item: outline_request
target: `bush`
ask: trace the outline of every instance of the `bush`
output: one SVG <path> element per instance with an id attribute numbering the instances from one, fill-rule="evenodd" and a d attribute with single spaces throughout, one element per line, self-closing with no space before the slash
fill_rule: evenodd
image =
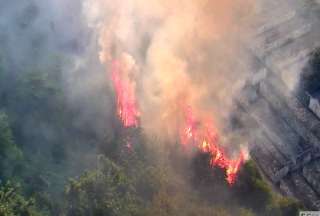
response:
<path id="1" fill-rule="evenodd" d="M 302 204 L 290 198 L 284 197 L 272 191 L 272 189 L 262 177 L 259 173 L 258 169 L 253 161 L 248 161 L 244 166 L 236 183 L 235 188 L 236 197 L 238 197 L 240 205 L 252 210 L 258 215 L 263 215 L 267 216 L 271 215 L 278 216 L 285 216 L 298 215 L 299 210 L 303 208 Z M 245 193 L 248 196 L 244 196 Z"/>
<path id="2" fill-rule="evenodd" d="M 21 194 L 19 190 L 19 186 L 11 184 L 12 183 L 8 182 L 0 187 L 0 215 L 3 216 L 37 216 L 44 215 L 44 213 L 37 210 L 34 205 L 34 200 L 32 199 L 25 199 Z"/>
<path id="3" fill-rule="evenodd" d="M 10 127 L 8 118 L 5 112 L 1 111 L 0 112 L 0 178 L 4 179 L 12 176 L 12 174 L 14 171 L 18 162 L 22 159 L 22 153 L 18 147 L 16 145 L 14 141 L 12 132 Z"/>
<path id="4" fill-rule="evenodd" d="M 85 173 L 77 180 L 70 180 L 66 190 L 67 205 L 66 210 L 68 216 L 98 216 L 102 215 L 119 216 L 128 216 L 141 215 L 138 210 L 141 210 L 140 203 L 128 178 L 121 168 L 111 161 L 103 157 L 100 156 L 99 169 L 95 171 Z"/>

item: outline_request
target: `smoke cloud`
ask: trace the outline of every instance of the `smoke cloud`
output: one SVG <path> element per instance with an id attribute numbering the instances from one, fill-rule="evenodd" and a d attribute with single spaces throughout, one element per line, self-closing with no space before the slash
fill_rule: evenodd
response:
<path id="1" fill-rule="evenodd" d="M 222 131 L 226 126 L 225 121 L 233 107 L 233 100 L 250 71 L 250 58 L 241 45 L 244 41 L 249 40 L 250 30 L 249 26 L 253 23 L 254 0 L 239 1 L 179 1 L 175 0 L 171 1 L 161 0 L 152 1 L 138 0 L 124 0 L 113 2 L 106 0 L 86 0 L 84 4 L 84 10 L 90 25 L 97 33 L 101 49 L 100 54 L 100 60 L 108 69 L 113 59 L 123 59 L 125 65 L 131 65 L 135 70 L 128 69 L 124 76 L 134 84 L 141 115 L 141 126 L 148 134 L 176 142 L 179 130 L 184 123 L 184 110 L 188 107 L 192 107 L 194 114 L 202 121 L 209 118 L 215 122 L 217 128 Z"/>
<path id="2" fill-rule="evenodd" d="M 55 165 L 52 169 L 66 174 L 63 178 L 77 175 L 87 168 L 96 166 L 97 153 L 106 153 L 123 139 L 117 118 L 115 93 L 112 82 L 112 70 L 115 61 L 119 66 L 121 79 L 128 85 L 139 111 L 134 113 L 139 119 L 139 126 L 147 135 L 153 145 L 158 145 L 152 150 L 162 152 L 157 147 L 163 144 L 179 142 L 181 130 L 185 128 L 187 111 L 192 108 L 192 114 L 197 120 L 191 124 L 202 124 L 199 130 L 205 129 L 206 124 L 211 124 L 210 128 L 219 135 L 219 144 L 230 153 L 230 160 L 234 158 L 239 149 L 251 142 L 256 143 L 263 130 L 271 130 L 275 121 L 266 121 L 270 127 L 263 128 L 258 124 L 249 121 L 249 115 L 236 112 L 237 108 L 236 103 L 239 96 L 257 97 L 254 91 L 248 93 L 243 91 L 243 87 L 253 76 L 253 71 L 261 69 L 261 65 L 254 67 L 252 56 L 247 50 L 248 44 L 258 44 L 257 49 L 264 49 L 258 46 L 265 43 L 264 39 L 252 39 L 256 32 L 280 20 L 279 17 L 269 17 L 265 27 L 259 22 L 267 17 L 257 17 L 256 13 L 269 7 L 270 0 L 197 0 L 193 1 L 167 0 L 46 0 L 0 0 L 0 76 L 3 69 L 9 73 L 1 84 L 0 97 L 17 92 L 14 83 L 18 82 L 22 75 L 34 70 L 44 74 L 50 73 L 46 78 L 50 81 L 61 75 L 59 87 L 69 110 L 64 110 L 72 120 L 66 128 L 57 127 L 45 118 L 36 118 L 37 109 L 28 107 L 29 103 L 22 107 L 17 99 L 5 108 L 18 110 L 21 124 L 17 126 L 23 140 L 23 148 L 30 152 L 36 165 L 45 162 L 53 165 L 51 151 L 56 148 L 55 152 L 66 151 L 66 163 Z M 291 74 L 292 70 L 299 70 L 306 62 L 302 62 L 292 68 L 275 70 L 292 92 L 300 80 L 300 73 Z M 283 57 L 291 55 L 292 49 L 285 49 L 284 54 L 276 51 L 272 56 L 262 60 L 272 65 L 282 62 Z M 263 122 L 271 116 L 272 111 L 262 116 L 260 110 L 269 111 L 264 103 L 259 105 L 252 103 L 249 110 L 256 111 L 257 119 Z M 282 1 L 280 9 L 292 8 L 296 13 L 301 12 L 302 5 L 294 0 Z M 234 115 L 240 118 L 243 128 L 238 134 L 230 128 L 230 119 Z M 308 49 L 315 45 L 302 43 L 299 45 Z M 305 28 L 302 32 L 294 33 L 292 37 L 297 37 L 309 28 Z M 275 36 L 283 34 L 286 30 L 276 30 Z M 280 19 L 290 19 L 295 13 L 289 14 Z M 271 40 L 270 47 L 278 45 Z M 300 54 L 302 59 L 306 55 L 307 51 Z M 318 31 L 311 36 L 318 37 Z"/>

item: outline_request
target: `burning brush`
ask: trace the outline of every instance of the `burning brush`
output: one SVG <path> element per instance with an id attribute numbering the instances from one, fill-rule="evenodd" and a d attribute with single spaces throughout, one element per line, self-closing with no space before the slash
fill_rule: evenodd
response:
<path id="1" fill-rule="evenodd" d="M 223 111 L 214 117 L 221 119 L 227 116 L 239 82 L 247 79 L 249 69 L 247 65 L 251 62 L 241 44 L 251 37 L 251 19 L 255 6 L 252 0 L 215 0 L 211 1 L 203 0 L 191 1 L 169 0 L 120 0 L 116 1 L 102 0 L 85 0 L 84 9 L 89 23 L 97 32 L 100 49 L 99 58 L 102 64 L 110 66 L 110 74 L 116 96 L 117 114 L 124 128 L 132 128 L 141 127 L 147 135 L 161 136 L 165 139 L 172 141 L 178 136 L 184 148 L 192 148 L 211 155 L 211 165 L 219 167 L 225 170 L 227 180 L 230 184 L 234 183 L 237 174 L 244 160 L 243 152 L 236 158 L 230 157 L 224 147 L 212 121 L 195 115 L 204 112 L 196 107 L 211 107 Z M 230 83 L 235 83 L 235 87 L 230 90 Z M 179 101 L 191 107 L 180 106 Z M 179 115 L 186 112 L 185 118 Z"/>
<path id="2" fill-rule="evenodd" d="M 241 150 L 240 155 L 235 159 L 230 159 L 226 154 L 223 148 L 219 144 L 219 136 L 211 121 L 207 120 L 202 122 L 195 118 L 191 107 L 187 107 L 185 111 L 185 125 L 180 134 L 181 143 L 182 143 L 184 147 L 189 147 L 195 148 L 202 153 L 206 153 L 210 155 L 210 166 L 217 166 L 221 168 L 226 170 L 226 179 L 229 184 L 232 185 L 235 183 L 237 175 L 245 159 L 244 155 L 244 150 Z"/>
<path id="3" fill-rule="evenodd" d="M 137 127 L 138 125 L 138 119 L 140 114 L 139 113 L 136 102 L 134 84 L 130 81 L 129 77 L 125 77 L 123 69 L 121 64 L 120 61 L 114 60 L 112 63 L 112 72 L 111 76 L 114 88 L 116 95 L 117 109 L 117 113 L 124 127 Z"/>
<path id="4" fill-rule="evenodd" d="M 244 161 L 244 151 L 242 150 L 237 158 L 233 159 L 229 158 L 222 147 L 219 144 L 219 136 L 211 121 L 209 120 L 200 121 L 193 113 L 192 107 L 188 106 L 185 110 L 185 124 L 180 131 L 180 141 L 184 148 L 194 148 L 203 153 L 207 153 L 211 156 L 210 165 L 212 167 L 216 166 L 225 170 L 227 182 L 231 185 L 235 183 L 237 175 Z M 135 87 L 134 83 L 130 81 L 129 77 L 124 75 L 129 74 L 124 70 L 125 66 L 121 65 L 121 61 L 114 60 L 112 63 L 112 68 L 111 76 L 116 95 L 117 107 L 117 114 L 125 128 L 136 127 L 139 125 L 139 120 L 140 112 L 139 112 L 135 95 Z"/>

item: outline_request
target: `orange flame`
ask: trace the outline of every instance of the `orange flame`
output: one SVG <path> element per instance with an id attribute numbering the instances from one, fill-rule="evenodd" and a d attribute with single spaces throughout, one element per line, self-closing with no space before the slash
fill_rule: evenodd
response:
<path id="1" fill-rule="evenodd" d="M 119 62 L 115 60 L 112 62 L 112 66 L 111 68 L 112 72 L 111 76 L 115 91 L 116 95 L 117 105 L 117 113 L 124 127 L 137 127 L 138 125 L 139 112 L 137 106 L 136 102 L 134 84 L 129 81 L 129 79 L 125 79 L 121 77 L 122 71 L 120 63 L 121 62 Z"/>
<path id="2" fill-rule="evenodd" d="M 219 167 L 226 170 L 226 179 L 229 184 L 232 185 L 235 183 L 238 173 L 241 167 L 244 162 L 244 153 L 243 149 L 237 159 L 231 159 L 227 156 L 222 148 L 218 144 L 219 137 L 217 131 L 212 124 L 205 124 L 203 128 L 196 127 L 196 121 L 192 111 L 191 107 L 186 108 L 186 114 L 185 118 L 186 125 L 184 130 L 182 130 L 181 139 L 181 143 L 184 145 L 190 144 L 196 147 L 200 152 L 207 153 L 210 155 L 210 166 L 214 167 L 215 166 Z M 193 145 L 198 142 L 197 146 Z"/>
<path id="3" fill-rule="evenodd" d="M 231 185 L 235 183 L 238 173 L 244 161 L 244 154 L 242 150 L 237 159 L 230 159 L 225 153 L 223 149 L 218 145 L 219 141 L 218 133 L 213 124 L 208 121 L 204 124 L 194 116 L 193 111 L 191 107 L 187 107 L 185 110 L 185 127 L 180 130 L 180 140 L 184 147 L 189 147 L 196 148 L 201 152 L 210 154 L 210 166 L 216 166 L 226 170 L 226 181 Z M 116 95 L 117 103 L 117 113 L 124 127 L 137 127 L 139 123 L 138 119 L 140 115 L 138 109 L 136 102 L 134 85 L 128 77 L 123 77 L 123 72 L 119 61 L 114 60 L 112 63 L 112 72 L 111 76 Z"/>

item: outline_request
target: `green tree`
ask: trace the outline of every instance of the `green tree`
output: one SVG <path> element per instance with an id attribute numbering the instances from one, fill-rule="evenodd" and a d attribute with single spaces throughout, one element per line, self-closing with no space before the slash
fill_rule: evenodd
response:
<path id="1" fill-rule="evenodd" d="M 141 208 L 139 200 L 132 185 L 127 176 L 119 166 L 104 157 L 100 157 L 98 163 L 99 168 L 95 171 L 87 172 L 81 176 L 78 180 L 70 180 L 70 181 L 66 189 L 66 195 L 67 203 L 66 210 L 68 216 L 98 216 L 102 215 L 119 216 L 128 216 L 141 215 Z"/>
<path id="2" fill-rule="evenodd" d="M 0 111 L 0 178 L 5 178 L 11 176 L 12 173 L 16 167 L 17 163 L 22 157 L 22 153 L 18 147 L 16 145 L 14 141 L 8 118 L 5 112 L 4 111 Z"/>
<path id="3" fill-rule="evenodd" d="M 32 199 L 27 199 L 22 196 L 20 190 L 19 186 L 11 184 L 12 183 L 8 182 L 0 187 L 0 215 L 3 216 L 36 216 L 45 215 L 45 213 L 44 212 L 40 213 L 36 208 L 34 204 L 34 200 Z"/>
<path id="4" fill-rule="evenodd" d="M 262 177 L 254 162 L 250 159 L 243 167 L 235 186 L 234 191 L 240 205 L 252 210 L 258 215 L 263 215 L 267 216 L 271 215 L 278 216 L 289 216 L 298 214 L 299 210 L 303 208 L 302 204 L 293 199 L 283 196 L 273 191 L 266 181 Z M 245 193 L 248 196 L 244 196 Z"/>

